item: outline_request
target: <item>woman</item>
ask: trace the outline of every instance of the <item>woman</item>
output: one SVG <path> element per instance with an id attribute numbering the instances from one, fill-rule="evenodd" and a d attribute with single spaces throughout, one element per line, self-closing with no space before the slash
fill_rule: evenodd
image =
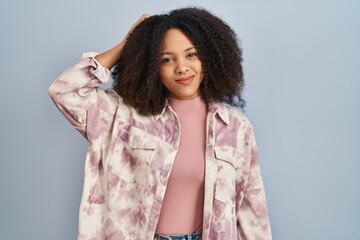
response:
<path id="1" fill-rule="evenodd" d="M 255 139 L 251 123 L 234 107 L 243 107 L 244 103 L 241 94 L 244 84 L 241 62 L 243 55 L 237 43 L 235 34 L 228 25 L 205 10 L 196 8 L 185 8 L 172 11 L 168 14 L 151 16 L 143 15 L 133 26 L 123 41 L 113 48 L 101 54 L 85 53 L 80 62 L 61 75 L 49 88 L 49 93 L 56 105 L 68 120 L 90 142 L 86 161 L 84 186 L 79 217 L 79 239 L 271 239 L 264 189 L 258 162 Z M 98 86 L 109 80 L 111 74 L 114 80 L 113 87 L 104 91 Z"/>

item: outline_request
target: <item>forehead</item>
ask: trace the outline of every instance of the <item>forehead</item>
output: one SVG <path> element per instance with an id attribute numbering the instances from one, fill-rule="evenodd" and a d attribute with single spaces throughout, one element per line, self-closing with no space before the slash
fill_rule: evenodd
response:
<path id="1" fill-rule="evenodd" d="M 193 43 L 190 40 L 183 32 L 177 29 L 170 29 L 164 34 L 160 47 L 161 51 L 184 50 L 190 48 L 188 47 L 193 47 Z"/>

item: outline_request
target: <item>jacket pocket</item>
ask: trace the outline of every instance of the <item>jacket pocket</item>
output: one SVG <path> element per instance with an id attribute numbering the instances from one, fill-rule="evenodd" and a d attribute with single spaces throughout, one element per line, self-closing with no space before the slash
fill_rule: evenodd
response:
<path id="1" fill-rule="evenodd" d="M 235 207 L 236 186 L 235 185 L 235 170 L 238 165 L 239 159 L 239 153 L 235 148 L 226 146 L 222 146 L 220 147 L 215 147 L 214 150 L 215 158 L 217 161 L 217 176 L 214 195 L 215 199 L 228 204 Z"/>
<path id="2" fill-rule="evenodd" d="M 141 185 L 145 185 L 147 181 L 149 170 L 150 165 L 155 151 L 159 146 L 162 141 L 162 139 L 146 132 L 145 131 L 135 127 L 131 127 L 127 130 L 119 131 L 116 141 L 110 163 L 110 171 L 114 174 L 121 179 L 132 183 L 136 183 Z"/>

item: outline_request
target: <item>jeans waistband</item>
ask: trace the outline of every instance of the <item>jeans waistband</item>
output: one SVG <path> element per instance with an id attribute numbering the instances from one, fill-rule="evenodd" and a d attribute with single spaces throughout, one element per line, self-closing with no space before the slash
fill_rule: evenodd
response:
<path id="1" fill-rule="evenodd" d="M 198 233 L 193 233 L 181 235 L 170 235 L 168 236 L 158 234 L 160 233 L 155 233 L 154 238 L 152 239 L 157 240 L 201 240 L 202 238 L 202 232 L 196 232 Z"/>

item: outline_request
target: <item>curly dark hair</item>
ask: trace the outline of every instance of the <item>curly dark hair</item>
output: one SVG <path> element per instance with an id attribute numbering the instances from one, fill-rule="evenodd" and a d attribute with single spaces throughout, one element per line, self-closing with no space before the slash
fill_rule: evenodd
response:
<path id="1" fill-rule="evenodd" d="M 217 102 L 223 102 L 236 107 L 244 108 L 245 102 L 241 95 L 244 85 L 244 80 L 242 66 L 242 50 L 239 46 L 235 32 L 223 21 L 206 10 L 198 8 L 187 8 L 177 9 L 162 15 L 154 15 L 146 19 L 136 27 L 127 40 L 120 57 L 112 70 L 113 84 L 113 88 L 122 98 L 124 103 L 134 108 L 142 115 L 151 115 L 160 113 L 165 106 L 167 94 L 167 90 L 163 85 L 160 79 L 159 71 L 160 57 L 160 45 L 164 35 L 169 29 L 177 29 L 183 32 L 190 40 L 194 45 L 197 50 L 199 58 L 201 62 L 204 75 L 200 88 L 200 94 L 206 103 Z"/>

